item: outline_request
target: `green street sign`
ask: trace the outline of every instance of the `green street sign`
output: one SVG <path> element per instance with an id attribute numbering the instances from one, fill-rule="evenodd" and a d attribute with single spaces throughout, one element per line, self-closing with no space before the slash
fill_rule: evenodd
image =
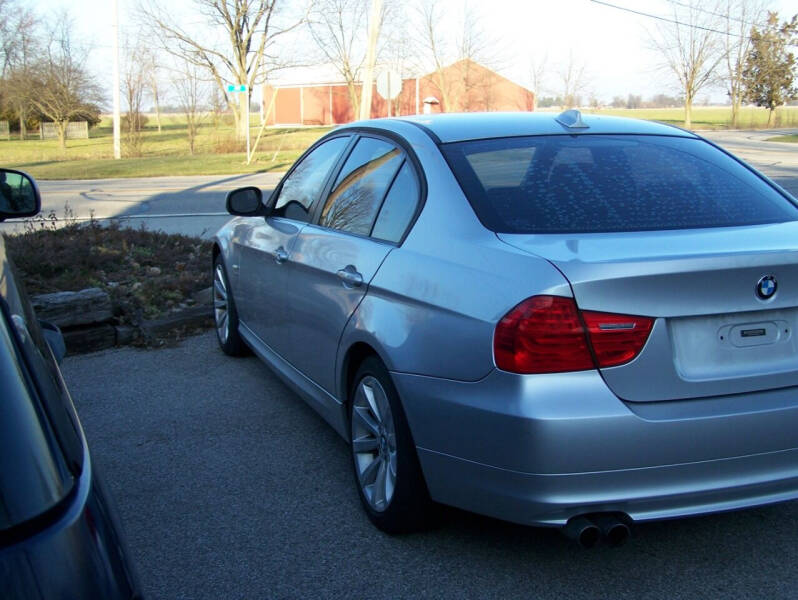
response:
<path id="1" fill-rule="evenodd" d="M 237 92 L 247 92 L 248 88 L 248 86 L 244 84 L 238 85 L 232 84 L 228 84 L 227 89 L 227 91 L 232 93 Z"/>

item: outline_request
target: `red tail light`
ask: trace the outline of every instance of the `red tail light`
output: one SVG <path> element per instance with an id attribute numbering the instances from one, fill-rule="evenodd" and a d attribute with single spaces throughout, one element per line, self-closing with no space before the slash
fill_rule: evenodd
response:
<path id="1" fill-rule="evenodd" d="M 620 315 L 598 312 L 582 311 L 581 313 L 588 331 L 595 357 L 599 367 L 607 367 L 619 365 L 630 361 L 636 357 L 644 346 L 653 325 L 654 319 L 647 317 Z"/>
<path id="2" fill-rule="evenodd" d="M 498 322 L 494 337 L 494 354 L 497 367 L 503 370 L 519 373 L 548 373 L 584 370 L 618 365 L 632 360 L 640 351 L 645 343 L 653 325 L 652 318 L 592 312 L 580 313 L 573 299 L 559 296 L 534 296 L 520 303 Z"/>

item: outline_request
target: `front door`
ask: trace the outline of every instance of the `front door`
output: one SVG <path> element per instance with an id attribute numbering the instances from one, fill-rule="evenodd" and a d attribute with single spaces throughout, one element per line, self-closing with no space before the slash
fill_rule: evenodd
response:
<path id="1" fill-rule="evenodd" d="M 310 219 L 314 206 L 322 192 L 330 172 L 349 142 L 349 136 L 340 136 L 325 141 L 306 154 L 294 167 L 276 191 L 276 198 L 271 199 L 273 206 L 270 216 L 253 227 L 242 244 L 239 283 L 241 298 L 239 310 L 241 321 L 265 344 L 282 356 L 288 344 L 290 333 L 287 329 L 286 305 L 289 300 L 286 293 L 288 287 L 286 265 L 290 262 L 290 258 L 297 235 Z"/>
<path id="2" fill-rule="evenodd" d="M 366 293 L 369 284 L 387 255 L 395 247 L 394 240 L 384 241 L 372 237 L 375 222 L 391 185 L 405 160 L 405 153 L 391 142 L 373 137 L 361 137 L 352 150 L 325 199 L 315 223 L 306 225 L 296 237 L 288 266 L 287 307 L 291 333 L 290 345 L 286 350 L 285 358 L 304 374 L 331 393 L 335 393 L 334 370 L 340 337 L 349 319 Z"/>

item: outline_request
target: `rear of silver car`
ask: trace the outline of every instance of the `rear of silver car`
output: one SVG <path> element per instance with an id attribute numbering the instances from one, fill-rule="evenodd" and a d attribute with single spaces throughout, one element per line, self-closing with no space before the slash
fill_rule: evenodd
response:
<path id="1" fill-rule="evenodd" d="M 476 290 L 518 268 L 518 250 L 526 256 L 529 274 L 551 265 L 561 274 L 565 288 L 552 292 L 551 279 L 529 283 L 527 297 L 514 298 L 493 320 L 494 370 L 471 381 L 398 368 L 392 373 L 405 407 L 432 498 L 441 502 L 520 523 L 562 525 L 582 514 L 622 514 L 636 520 L 660 519 L 732 509 L 798 498 L 798 343 L 793 333 L 798 325 L 798 214 L 792 200 L 751 170 L 700 140 L 681 135 L 678 139 L 582 135 L 556 139 L 481 140 L 441 146 L 445 156 L 480 220 L 505 248 L 507 261 L 494 261 L 495 273 L 469 283 Z M 561 336 L 570 336 L 551 365 L 540 358 Z M 475 248 L 472 263 L 483 263 L 496 244 L 487 240 Z M 632 163 L 647 151 L 663 154 L 658 164 Z M 376 295 L 391 278 L 380 272 L 372 285 Z M 391 269 L 404 247 L 388 257 L 383 269 Z M 558 191 L 547 208 L 544 194 Z M 519 201 L 536 207 L 518 212 Z M 697 164 L 705 172 L 683 173 Z"/>

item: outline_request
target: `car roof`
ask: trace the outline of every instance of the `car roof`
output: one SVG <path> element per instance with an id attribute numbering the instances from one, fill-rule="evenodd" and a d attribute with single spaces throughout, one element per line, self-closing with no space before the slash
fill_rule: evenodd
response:
<path id="1" fill-rule="evenodd" d="M 409 116 L 361 121 L 350 124 L 355 127 L 377 127 L 394 131 L 398 121 L 410 122 L 422 127 L 439 143 L 446 143 L 480 139 L 540 135 L 565 134 L 628 134 L 661 135 L 688 137 L 697 137 L 692 133 L 664 123 L 627 118 L 589 114 L 579 114 L 582 127 L 569 127 L 557 120 L 562 114 L 553 112 L 491 112 L 487 113 L 447 113 Z"/>

